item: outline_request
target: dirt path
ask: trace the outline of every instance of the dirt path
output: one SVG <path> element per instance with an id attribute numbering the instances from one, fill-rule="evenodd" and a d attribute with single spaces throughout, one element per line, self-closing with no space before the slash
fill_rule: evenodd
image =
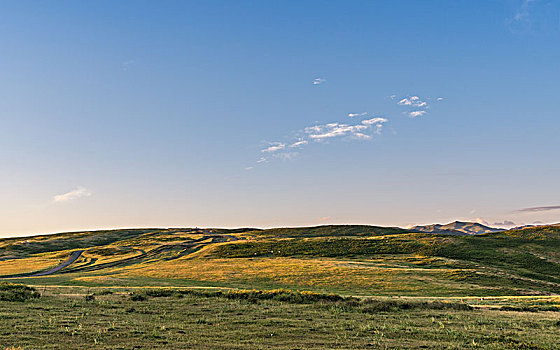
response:
<path id="1" fill-rule="evenodd" d="M 23 273 L 15 275 L 5 276 L 1 278 L 18 278 L 47 276 L 56 273 L 61 273 L 63 274 L 96 271 L 108 268 L 119 267 L 125 266 L 153 259 L 162 254 L 170 252 L 176 252 L 173 256 L 161 257 L 165 260 L 172 260 L 183 256 L 201 248 L 209 244 L 236 241 L 240 238 L 230 235 L 217 234 L 208 230 L 204 230 L 202 238 L 176 244 L 163 244 L 149 251 L 139 250 L 141 254 L 119 260 L 103 263 L 96 264 L 96 259 L 83 264 L 72 265 L 86 250 L 81 250 L 73 251 L 68 259 L 61 264 L 48 270 L 30 273 Z M 211 242 L 203 242 L 209 239 Z"/>
<path id="2" fill-rule="evenodd" d="M 85 250 L 79 250 L 71 253 L 70 257 L 64 262 L 61 264 L 49 270 L 40 272 L 25 276 L 21 276 L 24 277 L 35 277 L 49 275 L 61 270 L 71 264 L 79 258 L 84 251 Z"/>

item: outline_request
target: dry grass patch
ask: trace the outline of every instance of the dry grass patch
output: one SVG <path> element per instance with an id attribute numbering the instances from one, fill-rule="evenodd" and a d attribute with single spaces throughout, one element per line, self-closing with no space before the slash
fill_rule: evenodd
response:
<path id="1" fill-rule="evenodd" d="M 293 288 L 308 288 L 322 290 L 334 289 L 344 291 L 383 294 L 423 295 L 430 292 L 441 292 L 447 290 L 466 292 L 470 288 L 467 284 L 449 279 L 449 274 L 455 270 L 406 268 L 380 267 L 369 265 L 369 262 L 343 261 L 336 259 L 322 259 L 280 258 L 271 258 L 204 259 L 184 259 L 133 266 L 119 270 L 119 276 L 148 277 L 170 279 L 184 279 L 211 282 L 245 284 L 249 286 L 263 284 Z"/>

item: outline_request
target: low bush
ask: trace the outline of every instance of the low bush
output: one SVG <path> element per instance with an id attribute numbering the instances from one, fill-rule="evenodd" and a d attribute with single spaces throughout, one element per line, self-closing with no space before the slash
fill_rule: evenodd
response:
<path id="1" fill-rule="evenodd" d="M 542 306 L 502 306 L 499 310 L 506 311 L 528 312 L 550 311 L 552 311 L 556 312 L 560 311 L 560 307 L 556 306 L 548 306 L 544 305 Z"/>
<path id="2" fill-rule="evenodd" d="M 308 303 L 322 301 L 340 301 L 346 299 L 341 296 L 333 294 L 327 294 L 303 291 L 296 291 L 280 289 L 276 290 L 200 290 L 193 289 L 187 290 L 157 289 L 153 289 L 140 292 L 135 292 L 131 294 L 131 300 L 144 300 L 148 297 L 183 297 L 187 295 L 206 297 L 217 297 L 230 299 L 254 301 L 261 300 L 272 300 L 295 303 Z"/>
<path id="3" fill-rule="evenodd" d="M 246 300 L 251 302 L 255 302 L 261 300 L 272 300 L 284 302 L 300 304 L 321 302 L 326 303 L 335 303 L 340 306 L 350 308 L 356 308 L 365 313 L 371 313 L 415 309 L 446 310 L 472 310 L 473 308 L 469 305 L 464 303 L 460 303 L 436 301 L 415 301 L 393 300 L 382 300 L 366 298 L 346 297 L 334 294 L 330 294 L 302 291 L 295 291 L 282 289 L 272 290 L 208 290 L 190 289 L 184 290 L 162 289 L 154 289 L 140 292 L 134 292 L 131 296 L 131 300 L 141 301 L 145 300 L 149 297 L 183 297 L 187 295 L 202 297 L 209 297 L 224 298 L 234 300 Z"/>
<path id="4" fill-rule="evenodd" d="M 0 301 L 7 301 L 22 302 L 27 300 L 39 298 L 41 294 L 35 290 L 37 289 L 21 284 L 16 284 L 4 282 L 0 282 Z"/>
<path id="5" fill-rule="evenodd" d="M 146 299 L 147 298 L 143 295 L 136 292 L 134 292 L 130 294 L 130 300 L 135 301 L 145 301 Z"/>
<path id="6" fill-rule="evenodd" d="M 366 299 L 362 301 L 360 307 L 363 313 L 374 313 L 391 311 L 402 310 L 420 309 L 433 310 L 461 310 L 466 311 L 471 310 L 474 308 L 467 304 L 463 303 L 432 301 L 427 302 L 427 301 L 418 302 L 412 301 L 407 301 L 387 300 L 383 301 L 374 299 Z"/>

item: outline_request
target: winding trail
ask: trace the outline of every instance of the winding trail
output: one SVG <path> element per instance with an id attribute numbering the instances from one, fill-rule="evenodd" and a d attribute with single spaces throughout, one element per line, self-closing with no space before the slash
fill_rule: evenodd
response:
<path id="1" fill-rule="evenodd" d="M 40 272 L 25 276 L 21 276 L 24 277 L 35 277 L 49 275 L 59 271 L 68 266 L 77 260 L 81 255 L 84 251 L 85 250 L 79 250 L 71 253 L 70 257 L 65 261 L 61 264 L 49 270 Z"/>
<path id="2" fill-rule="evenodd" d="M 10 278 L 40 277 L 58 273 L 65 274 L 81 272 L 85 272 L 102 270 L 107 268 L 120 267 L 153 259 L 159 256 L 165 260 L 171 260 L 176 259 L 200 249 L 208 244 L 230 242 L 239 240 L 239 238 L 231 235 L 215 233 L 209 230 L 202 230 L 203 237 L 176 244 L 163 244 L 149 251 L 137 249 L 140 253 L 139 255 L 109 262 L 96 264 L 97 260 L 95 258 L 80 264 L 72 265 L 87 249 L 73 251 L 68 259 L 59 265 L 47 270 L 29 273 L 22 273 L 14 275 L 0 276 L 1 279 Z M 176 251 L 175 255 L 169 256 L 160 256 L 163 254 Z M 203 241 L 210 239 L 210 242 Z"/>

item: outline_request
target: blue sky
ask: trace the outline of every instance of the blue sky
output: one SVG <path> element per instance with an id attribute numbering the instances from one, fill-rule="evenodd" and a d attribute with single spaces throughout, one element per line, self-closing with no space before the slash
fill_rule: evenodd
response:
<path id="1" fill-rule="evenodd" d="M 549 0 L 492 0 L 484 1 L 188 1 L 0 2 L 0 235 L 6 236 L 98 228 L 157 226 L 262 227 L 353 223 L 404 226 L 412 224 L 472 220 L 494 224 L 510 221 L 516 224 L 560 221 L 559 157 L 560 3 Z"/>

